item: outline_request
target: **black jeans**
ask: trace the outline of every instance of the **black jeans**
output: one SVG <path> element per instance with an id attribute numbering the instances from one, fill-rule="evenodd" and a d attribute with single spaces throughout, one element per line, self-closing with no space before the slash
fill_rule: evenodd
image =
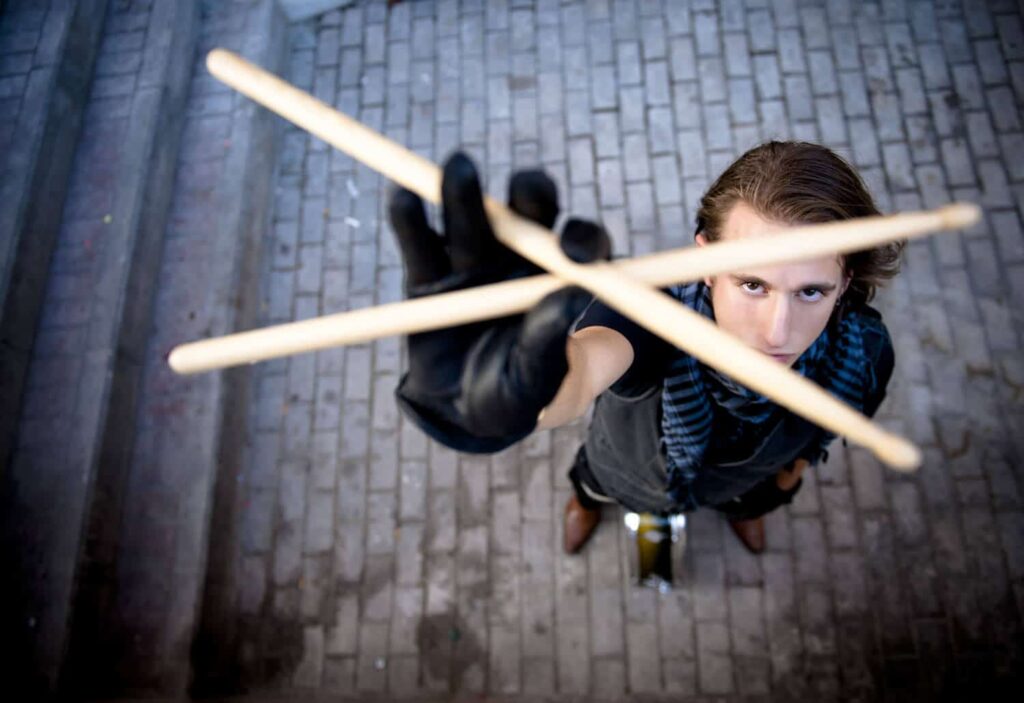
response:
<path id="1" fill-rule="evenodd" d="M 599 500 L 592 496 L 606 497 L 603 490 L 591 472 L 587 460 L 585 446 L 581 446 L 578 451 L 573 464 L 568 473 L 568 477 L 573 487 L 578 502 L 585 508 L 589 510 L 597 509 L 604 503 L 611 501 L 611 499 Z"/>
<path id="2" fill-rule="evenodd" d="M 732 521 L 756 519 L 785 504 L 790 503 L 802 484 L 801 480 L 794 488 L 788 491 L 777 488 L 773 474 L 749 490 L 727 502 L 711 506 Z M 577 500 L 585 509 L 592 510 L 599 509 L 603 503 L 616 502 L 607 496 L 590 469 L 587 459 L 585 446 L 581 446 L 568 473 L 568 477 L 573 487 Z M 666 514 L 673 511 L 662 511 Z"/>

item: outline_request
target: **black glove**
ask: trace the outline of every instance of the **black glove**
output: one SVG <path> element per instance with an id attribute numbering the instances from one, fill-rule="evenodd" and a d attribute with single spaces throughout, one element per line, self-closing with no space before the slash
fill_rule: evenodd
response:
<path id="1" fill-rule="evenodd" d="M 746 520 L 758 518 L 785 504 L 791 503 L 803 483 L 800 478 L 791 490 L 784 490 L 778 486 L 775 475 L 773 474 L 733 500 L 713 507 L 727 515 L 730 520 Z"/>
<path id="2" fill-rule="evenodd" d="M 567 331 L 590 300 L 590 294 L 572 286 L 548 295 L 526 314 L 412 335 L 407 338 L 409 366 L 396 391 L 399 406 L 427 435 L 456 450 L 475 453 L 496 452 L 527 436 L 534 429 L 539 412 L 553 399 L 568 369 L 565 351 Z M 497 242 L 484 210 L 481 188 L 474 164 L 463 153 L 456 153 L 445 163 L 442 184 L 443 232 L 440 236 L 428 225 L 421 199 L 406 189 L 397 189 L 390 202 L 390 218 L 402 251 L 406 277 L 406 295 L 410 298 L 446 292 L 539 273 L 540 269 Z M 558 215 L 557 190 L 552 180 L 540 170 L 515 173 L 509 185 L 509 208 L 549 229 Z M 606 232 L 595 224 L 574 219 L 566 224 L 560 240 L 566 254 L 580 263 L 609 257 L 611 247 Z"/>

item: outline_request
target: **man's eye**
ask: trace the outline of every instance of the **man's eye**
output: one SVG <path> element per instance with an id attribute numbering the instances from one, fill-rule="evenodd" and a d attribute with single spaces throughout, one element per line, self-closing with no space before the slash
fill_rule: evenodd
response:
<path id="1" fill-rule="evenodd" d="M 741 288 L 746 291 L 752 293 L 756 293 L 762 291 L 762 284 L 752 281 L 745 281 L 741 283 Z"/>
<path id="2" fill-rule="evenodd" d="M 805 288 L 800 293 L 801 299 L 807 302 L 815 302 L 823 298 L 824 296 L 823 292 L 819 289 L 813 288 Z"/>

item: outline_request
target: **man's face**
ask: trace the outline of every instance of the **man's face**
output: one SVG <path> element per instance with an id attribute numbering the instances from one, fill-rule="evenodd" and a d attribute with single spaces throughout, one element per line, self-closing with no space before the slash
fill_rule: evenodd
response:
<path id="1" fill-rule="evenodd" d="M 706 280 L 711 290 L 711 298 L 716 320 L 719 327 L 739 338 L 749 346 L 788 366 L 794 363 L 824 329 L 839 297 L 845 289 L 847 283 L 839 258 L 834 256 L 786 265 L 758 267 L 728 274 L 721 274 Z M 721 241 L 742 240 L 773 236 L 788 225 L 765 220 L 744 202 L 738 202 L 725 218 Z M 706 244 L 703 235 L 697 235 L 698 246 Z"/>

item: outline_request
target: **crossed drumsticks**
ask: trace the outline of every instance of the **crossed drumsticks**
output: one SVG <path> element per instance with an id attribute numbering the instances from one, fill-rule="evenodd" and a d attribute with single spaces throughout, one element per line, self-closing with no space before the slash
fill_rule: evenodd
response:
<path id="1" fill-rule="evenodd" d="M 715 243 L 702 248 L 689 247 L 620 261 L 577 264 L 566 257 L 549 230 L 510 212 L 505 206 L 488 196 L 484 204 L 496 236 L 504 245 L 551 273 L 259 329 L 181 345 L 172 350 L 168 362 L 177 373 L 190 374 L 360 342 L 391 335 L 416 333 L 511 315 L 529 309 L 543 297 L 566 284 L 583 287 L 616 310 L 703 362 L 812 422 L 867 448 L 895 469 L 909 472 L 921 464 L 921 452 L 912 442 L 881 427 L 802 376 L 757 352 L 656 288 L 756 266 L 775 265 L 870 248 L 886 242 L 969 226 L 978 220 L 981 211 L 973 204 L 959 203 L 932 210 L 795 227 L 770 238 Z M 320 100 L 227 50 L 215 49 L 207 56 L 207 67 L 217 79 L 432 203 L 440 200 L 441 174 L 434 164 L 332 108 Z"/>

